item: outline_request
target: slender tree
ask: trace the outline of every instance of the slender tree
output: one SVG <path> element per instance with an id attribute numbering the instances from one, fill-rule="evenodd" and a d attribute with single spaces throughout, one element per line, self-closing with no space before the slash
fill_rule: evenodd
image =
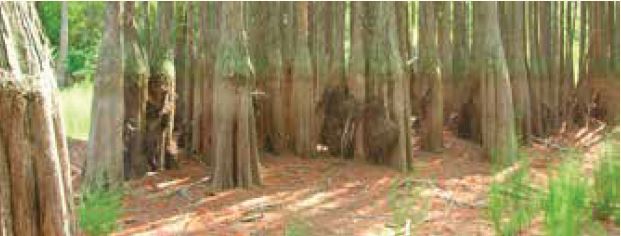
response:
<path id="1" fill-rule="evenodd" d="M 526 46 L 524 32 L 525 32 L 524 23 L 525 7 L 523 3 L 519 2 L 507 2 L 505 3 L 499 3 L 500 13 L 501 34 L 511 83 L 512 93 L 514 103 L 515 123 L 520 135 L 519 139 L 526 142 L 531 134 L 531 115 L 529 87 L 526 66 Z"/>
<path id="2" fill-rule="evenodd" d="M 359 104 L 363 104 L 365 101 L 365 65 L 364 42 L 363 34 L 364 30 L 363 25 L 365 17 L 363 5 L 361 2 L 350 2 L 350 53 L 347 84 L 355 100 Z M 354 160 L 366 160 L 367 156 L 364 146 L 365 126 L 366 121 L 365 116 L 360 116 L 355 132 L 354 145 Z"/>
<path id="3" fill-rule="evenodd" d="M 184 2 L 178 2 L 175 6 L 175 37 L 174 59 L 175 75 L 175 97 L 174 130 L 178 135 L 177 141 L 178 145 L 186 148 L 190 133 L 189 133 L 187 128 L 190 118 L 187 110 L 188 96 L 191 91 L 188 87 L 190 73 L 189 68 L 190 61 L 188 43 L 188 31 L 193 30 L 188 28 L 188 18 L 192 16 L 191 12 L 194 10 L 189 7 L 190 3 Z"/>
<path id="4" fill-rule="evenodd" d="M 281 49 L 280 24 L 280 3 L 275 3 L 256 2 L 254 3 L 249 3 L 250 18 L 249 31 L 250 52 L 256 75 L 258 88 L 263 94 L 258 94 L 258 106 L 257 119 L 259 139 L 267 143 L 259 146 L 268 149 L 276 153 L 282 152 L 285 146 L 284 139 L 284 126 L 281 89 L 281 85 L 283 77 L 283 69 Z"/>
<path id="5" fill-rule="evenodd" d="M 107 4 L 106 27 L 100 49 L 100 54 L 95 79 L 91 116 L 91 124 L 84 175 L 87 186 L 102 187 L 119 187 L 124 179 L 123 159 L 124 155 L 123 134 L 124 107 L 123 66 L 122 54 L 122 25 L 121 4 L 117 2 L 111 2 Z"/>
<path id="6" fill-rule="evenodd" d="M 419 77 L 423 80 L 419 100 L 420 117 L 421 121 L 422 145 L 425 150 L 432 151 L 441 151 L 443 144 L 442 140 L 443 136 L 443 89 L 442 78 L 440 68 L 440 59 L 438 54 L 437 21 L 435 14 L 435 3 L 430 2 L 420 3 L 419 15 L 420 19 L 419 35 L 421 35 L 420 42 L 420 70 Z"/>
<path id="7" fill-rule="evenodd" d="M 261 183 L 258 161 L 259 157 L 251 93 L 254 83 L 246 45 L 243 37 L 244 25 L 243 2 L 227 2 L 222 4 L 222 13 L 219 18 L 220 38 L 217 50 L 217 58 L 215 64 L 213 119 L 215 129 L 215 146 L 213 184 L 216 189 L 224 189 L 234 187 L 247 187 Z"/>
<path id="8" fill-rule="evenodd" d="M 451 4 L 448 2 L 438 2 L 434 4 L 434 14 L 436 19 L 437 49 L 438 50 L 437 54 L 440 62 L 438 66 L 441 72 L 441 81 L 443 90 L 442 94 L 443 106 L 443 120 L 449 117 L 454 108 L 454 88 L 454 83 L 452 75 L 452 63 L 453 51 L 451 36 Z"/>
<path id="9" fill-rule="evenodd" d="M 68 4 L 66 0 L 61 3 L 61 13 L 59 43 L 58 56 L 56 64 L 57 78 L 59 85 L 63 86 L 67 84 L 67 74 L 66 69 L 67 65 L 68 47 L 69 40 L 68 33 L 69 29 L 68 28 Z"/>
<path id="10" fill-rule="evenodd" d="M 526 3 L 528 7 L 528 14 L 527 12 L 528 20 L 528 42 L 529 58 L 528 65 L 529 87 L 530 88 L 532 115 L 531 126 L 533 134 L 539 136 L 543 135 L 543 108 L 542 104 L 543 96 L 541 86 L 542 88 L 542 63 L 541 54 L 539 48 L 539 26 L 538 22 L 539 16 L 538 12 L 539 10 L 536 2 L 529 2 L 531 3 Z"/>
<path id="11" fill-rule="evenodd" d="M 136 11 L 134 2 L 126 2 L 124 5 L 123 30 L 123 42 L 124 66 L 123 70 L 124 100 L 124 109 L 125 113 L 123 131 L 125 146 L 125 175 L 128 177 L 140 177 L 144 175 L 148 169 L 148 163 L 144 152 L 143 143 L 145 132 L 146 118 L 147 87 L 149 72 L 144 49 L 138 40 L 138 31 L 135 16 Z"/>

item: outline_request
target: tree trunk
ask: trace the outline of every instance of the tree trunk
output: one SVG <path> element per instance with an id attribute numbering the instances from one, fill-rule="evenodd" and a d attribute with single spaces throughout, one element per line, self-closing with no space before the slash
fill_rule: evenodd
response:
<path id="1" fill-rule="evenodd" d="M 560 37 L 560 24 L 561 20 L 559 18 L 559 2 L 552 2 L 550 8 L 550 38 L 550 42 L 549 63 L 550 61 L 549 70 L 549 75 L 550 101 L 550 132 L 557 131 L 560 126 L 560 119 L 559 115 L 560 107 L 559 99 L 560 95 L 560 90 L 561 72 L 560 68 L 561 56 L 560 48 L 561 44 Z"/>
<path id="2" fill-rule="evenodd" d="M 293 111 L 292 92 L 292 75 L 294 63 L 295 50 L 296 30 L 295 22 L 294 21 L 296 13 L 293 2 L 282 2 L 280 6 L 281 7 L 280 22 L 282 43 L 281 44 L 281 48 L 283 60 L 283 80 L 281 84 L 281 95 L 284 99 L 282 104 L 283 110 L 285 129 L 284 142 L 290 150 L 295 150 L 295 135 Z"/>
<path id="3" fill-rule="evenodd" d="M 123 122 L 124 118 L 123 77 L 123 64 L 122 57 L 118 57 L 123 53 L 121 38 L 122 20 L 120 3 L 109 2 L 107 8 L 106 27 L 102 41 L 95 80 L 90 131 L 84 177 L 87 186 L 100 187 L 109 187 L 113 188 L 121 186 L 124 178 L 123 152 Z"/>
<path id="4" fill-rule="evenodd" d="M 275 153 L 279 153 L 283 151 L 285 147 L 284 138 L 284 125 L 282 105 L 283 99 L 281 93 L 281 85 L 283 77 L 283 67 L 281 49 L 280 24 L 280 3 L 249 3 L 250 10 L 250 24 L 249 29 L 251 56 L 255 71 L 259 90 L 265 93 L 264 95 L 258 95 L 257 128 L 258 128 L 259 140 L 265 140 L 266 144 L 258 146 L 267 149 Z"/>
<path id="5" fill-rule="evenodd" d="M 68 151 L 63 129 L 54 72 L 51 66 L 51 56 L 47 47 L 33 3 L 19 2 L 1 2 L 0 7 L 0 34 L 5 35 L 0 40 L 0 114 L 3 120 L 0 124 L 0 235 L 72 235 L 75 231 Z"/>
<path id="6" fill-rule="evenodd" d="M 505 2 L 500 3 L 501 33 L 511 84 L 515 112 L 515 116 L 516 127 L 519 133 L 518 140 L 526 142 L 531 134 L 531 115 L 529 87 L 525 62 L 526 62 L 526 46 L 524 34 L 525 30 L 524 25 L 524 19 L 525 11 L 524 4 L 520 2 Z"/>
<path id="7" fill-rule="evenodd" d="M 541 91 L 542 83 L 542 74 L 541 70 L 542 66 L 541 60 L 541 55 L 539 49 L 539 42 L 538 5 L 534 2 L 526 3 L 528 7 L 528 34 L 529 65 L 528 72 L 531 101 L 532 115 L 531 126 L 533 135 L 541 136 L 544 134 L 543 127 L 543 114 L 542 105 L 543 95 Z"/>
<path id="8" fill-rule="evenodd" d="M 174 115 L 175 105 L 174 101 L 175 81 L 174 55 L 173 32 L 173 2 L 159 2 L 157 10 L 157 23 L 158 33 L 153 46 L 153 57 L 149 60 L 150 66 L 150 76 L 148 82 L 148 97 L 146 111 L 147 124 L 146 125 L 145 147 L 147 150 L 147 157 L 152 171 L 173 168 L 177 167 L 175 144 L 173 134 Z"/>
<path id="9" fill-rule="evenodd" d="M 140 44 L 138 40 L 138 32 L 135 19 L 135 2 L 126 2 L 124 6 L 123 36 L 124 62 L 124 72 L 123 76 L 124 90 L 125 115 L 123 131 L 125 146 L 125 177 L 138 178 L 144 175 L 148 169 L 148 163 L 144 151 L 143 141 L 146 127 L 146 111 L 148 76 L 149 75 L 148 66 L 146 62 L 144 49 Z"/>
<path id="10" fill-rule="evenodd" d="M 364 22 L 365 17 L 363 5 L 361 2 L 354 2 L 350 2 L 350 35 L 350 52 L 348 78 L 348 86 L 357 104 L 365 104 L 365 76 L 366 78 L 365 67 L 364 40 L 363 34 L 364 30 Z M 354 143 L 354 159 L 358 161 L 367 160 L 367 155 L 365 148 L 364 139 L 366 130 L 365 127 L 366 121 L 365 116 L 360 116 L 356 124 Z"/>
<path id="11" fill-rule="evenodd" d="M 474 5 L 474 24 L 475 28 L 474 35 L 474 45 L 479 45 L 476 51 L 474 70 L 481 80 L 481 88 L 480 88 L 482 107 L 482 142 L 485 153 L 494 163 L 501 164 L 508 164 L 514 161 L 517 157 L 517 144 L 515 136 L 513 108 L 508 70 L 506 64 L 504 52 L 501 39 L 497 13 L 498 8 L 496 2 L 476 2 Z"/>
<path id="12" fill-rule="evenodd" d="M 295 54 L 293 59 L 292 78 L 292 103 L 293 107 L 292 116 L 295 122 L 294 147 L 296 154 L 306 156 L 314 155 L 313 122 L 313 97 L 312 72 L 309 48 L 308 47 L 308 2 L 295 2 L 295 9 L 296 14 L 295 21 L 297 31 L 295 43 Z"/>
<path id="13" fill-rule="evenodd" d="M 561 81 L 559 97 L 560 113 L 561 121 L 567 125 L 570 120 L 570 115 L 569 111 L 572 97 L 573 97 L 574 68 L 573 45 L 573 36 L 575 31 L 574 16 L 574 10 L 573 6 L 577 2 L 568 2 L 563 4 L 565 21 L 563 21 L 562 34 L 562 47 Z"/>
<path id="14" fill-rule="evenodd" d="M 175 89 L 176 98 L 175 103 L 174 131 L 177 136 L 177 146 L 181 147 L 185 149 L 189 146 L 188 143 L 190 131 L 187 127 L 191 117 L 188 114 L 186 102 L 188 104 L 188 96 L 191 91 L 188 87 L 190 80 L 190 73 L 189 69 L 190 59 L 189 55 L 188 32 L 195 30 L 188 28 L 188 24 L 192 15 L 191 13 L 194 9 L 190 7 L 191 3 L 183 2 L 178 2 L 175 7 L 176 14 L 175 25 L 175 47 L 174 51 L 175 75 L 176 84 Z"/>
<path id="15" fill-rule="evenodd" d="M 409 87 L 404 76 L 404 71 L 399 49 L 397 26 L 395 11 L 395 6 L 393 2 L 375 2 L 366 4 L 366 13 L 368 22 L 365 43 L 365 53 L 367 60 L 369 83 L 367 87 L 369 102 L 365 107 L 365 115 L 368 122 L 365 142 L 369 156 L 378 163 L 384 163 L 400 171 L 407 172 L 410 168 L 410 160 L 407 154 L 412 145 L 406 141 L 409 134 L 407 101 L 406 97 L 409 93 Z"/>
<path id="16" fill-rule="evenodd" d="M 213 111 L 215 132 L 215 167 L 213 179 L 213 184 L 216 189 L 225 189 L 235 187 L 248 187 L 261 183 L 258 160 L 259 156 L 256 137 L 256 132 L 251 94 L 253 83 L 251 67 L 249 63 L 247 49 L 243 36 L 244 26 L 243 2 L 227 2 L 222 4 L 222 13 L 219 20 L 221 37 L 218 46 L 215 70 Z"/>
<path id="17" fill-rule="evenodd" d="M 440 61 L 439 66 L 441 73 L 441 82 L 443 90 L 442 94 L 443 106 L 443 119 L 447 120 L 453 111 L 455 100 L 454 95 L 458 93 L 454 92 L 455 88 L 452 73 L 452 48 L 453 50 L 451 39 L 451 25 L 450 2 L 438 2 L 434 4 L 434 8 L 437 25 L 437 43 L 438 57 Z"/>
<path id="18" fill-rule="evenodd" d="M 58 56 L 56 64 L 57 78 L 59 86 L 64 86 L 68 84 L 67 77 L 67 72 L 66 70 L 67 66 L 68 44 L 68 4 L 66 0 L 61 3 L 61 16 L 60 25 L 61 23 L 60 30 Z"/>
<path id="19" fill-rule="evenodd" d="M 423 86 L 420 95 L 419 104 L 421 124 L 422 146 L 424 150 L 435 152 L 440 151 L 443 146 L 443 99 L 442 77 L 440 73 L 440 64 L 438 52 L 438 42 L 437 29 L 436 25 L 437 19 L 435 15 L 435 3 L 427 2 L 421 3 L 420 14 L 420 30 L 419 35 L 421 35 L 420 42 L 420 79 L 425 81 L 422 82 Z"/>

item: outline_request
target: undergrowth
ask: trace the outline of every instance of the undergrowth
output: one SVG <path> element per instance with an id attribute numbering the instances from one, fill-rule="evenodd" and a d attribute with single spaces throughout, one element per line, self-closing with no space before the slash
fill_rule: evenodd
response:
<path id="1" fill-rule="evenodd" d="M 122 190 L 106 190 L 102 188 L 90 188 L 82 191 L 78 207 L 78 223 L 80 228 L 86 235 L 95 236 L 108 235 L 116 230 L 118 227 L 117 221 L 122 212 Z"/>
<path id="2" fill-rule="evenodd" d="M 510 175 L 505 181 L 493 183 L 490 187 L 488 199 L 488 214 L 497 235 L 519 235 L 530 226 L 533 219 L 538 215 L 542 216 L 545 234 L 550 236 L 593 235 L 605 235 L 603 225 L 595 219 L 613 219 L 619 225 L 619 143 L 607 141 L 603 145 L 605 150 L 600 154 L 600 160 L 593 173 L 592 179 L 584 173 L 580 165 L 583 155 L 575 150 L 569 150 L 563 153 L 563 158 L 558 166 L 550 168 L 547 186 L 541 188 L 532 184 L 528 176 L 529 167 L 527 158 L 521 154 L 519 169 Z"/>
<path id="3" fill-rule="evenodd" d="M 489 195 L 488 213 L 493 224 L 494 229 L 497 235 L 501 235 L 505 236 L 516 235 L 521 231 L 527 228 L 536 214 L 542 194 L 541 190 L 530 185 L 530 180 L 528 174 L 529 163 L 527 158 L 520 154 L 519 168 L 507 178 L 505 182 L 499 183 L 494 183 L 490 186 Z"/>
<path id="4" fill-rule="evenodd" d="M 555 176 L 548 179 L 548 184 L 546 196 L 543 203 L 544 225 L 547 235 L 556 236 L 564 235 L 568 236 L 575 235 L 582 235 L 597 228 L 597 224 L 592 220 L 591 213 L 591 207 L 589 204 L 589 186 L 586 178 L 580 169 L 580 166 L 577 160 L 569 159 L 560 164 L 554 172 Z"/>
<path id="5" fill-rule="evenodd" d="M 619 205 L 620 193 L 619 189 L 620 183 L 620 167 L 619 144 L 609 139 L 604 144 L 601 154 L 602 155 L 596 168 L 593 173 L 594 179 L 593 189 L 595 210 L 595 216 L 599 219 L 612 219 L 619 226 Z"/>

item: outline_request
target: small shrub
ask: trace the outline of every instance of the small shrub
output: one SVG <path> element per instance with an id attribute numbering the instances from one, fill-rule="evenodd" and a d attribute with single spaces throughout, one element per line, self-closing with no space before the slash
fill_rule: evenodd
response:
<path id="1" fill-rule="evenodd" d="M 608 140 L 604 144 L 599 163 L 593 173 L 594 177 L 593 190 L 593 202 L 595 209 L 595 216 L 600 219 L 612 218 L 618 226 L 619 222 L 619 205 L 620 193 L 619 189 L 620 183 L 620 177 L 619 144 Z"/>
<path id="2" fill-rule="evenodd" d="M 82 195 L 78 207 L 78 223 L 81 230 L 88 235 L 93 236 L 108 235 L 118 228 L 117 221 L 121 214 L 122 206 L 122 200 L 121 202 L 122 192 L 119 190 L 88 189 L 82 192 Z"/>

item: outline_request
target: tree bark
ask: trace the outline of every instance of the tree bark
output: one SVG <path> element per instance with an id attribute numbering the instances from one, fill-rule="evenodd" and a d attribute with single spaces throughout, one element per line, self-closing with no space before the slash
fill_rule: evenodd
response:
<path id="1" fill-rule="evenodd" d="M 369 85 L 366 87 L 369 100 L 365 109 L 365 115 L 370 120 L 367 126 L 370 130 L 366 135 L 366 141 L 367 151 L 371 158 L 380 163 L 384 163 L 400 171 L 407 172 L 410 168 L 410 160 L 407 154 L 412 145 L 406 141 L 409 134 L 407 101 L 406 97 L 409 93 L 409 87 L 404 76 L 403 64 L 399 50 L 397 26 L 394 2 L 375 2 L 366 4 L 366 13 L 368 22 L 365 41 L 365 53 L 367 60 Z"/>
<path id="2" fill-rule="evenodd" d="M 190 59 L 189 55 L 188 32 L 195 30 L 190 28 L 188 24 L 191 20 L 193 8 L 191 8 L 190 3 L 184 2 L 178 2 L 175 6 L 176 15 L 175 22 L 175 47 L 174 51 L 175 75 L 175 92 L 176 96 L 175 103 L 174 131 L 177 136 L 177 146 L 181 147 L 185 149 L 189 146 L 188 143 L 191 129 L 187 128 L 189 122 L 191 117 L 188 113 L 187 106 L 189 96 L 191 91 L 188 85 L 190 81 L 190 73 L 189 69 Z"/>
<path id="3" fill-rule="evenodd" d="M 365 91 L 365 82 L 366 78 L 365 68 L 364 39 L 363 35 L 364 31 L 364 22 L 365 17 L 363 5 L 361 2 L 350 2 L 350 52 L 348 78 L 348 86 L 357 104 L 364 104 L 366 100 Z M 365 128 L 367 121 L 364 116 L 361 116 L 357 122 L 354 141 L 354 159 L 358 161 L 362 161 L 367 159 L 367 154 L 365 149 L 364 138 L 366 130 Z"/>
<path id="4" fill-rule="evenodd" d="M 514 104 L 516 128 L 519 132 L 519 140 L 526 143 L 531 134 L 531 115 L 529 87 L 526 66 L 526 47 L 524 32 L 525 32 L 524 23 L 525 8 L 523 3 L 519 2 L 499 2 L 501 15 L 500 14 L 501 34 L 511 83 L 512 93 Z"/>
<path id="5" fill-rule="evenodd" d="M 442 94 L 443 106 L 443 118 L 441 119 L 447 120 L 453 111 L 455 101 L 454 94 L 455 86 L 452 73 L 452 56 L 453 58 L 451 35 L 451 25 L 450 2 L 438 2 L 434 4 L 434 8 L 437 26 L 437 43 L 438 57 L 440 62 L 438 66 L 441 72 L 441 81 L 443 90 Z"/>
<path id="6" fill-rule="evenodd" d="M 258 146 L 268 149 L 275 153 L 281 153 L 285 149 L 284 136 L 284 126 L 282 102 L 281 85 L 283 78 L 283 66 L 281 50 L 280 24 L 280 3 L 257 3 L 249 3 L 250 13 L 250 24 L 249 29 L 251 56 L 256 74 L 258 89 L 266 94 L 257 96 L 258 100 L 257 123 L 258 127 L 259 140 L 265 140 L 266 144 Z"/>
<path id="7" fill-rule="evenodd" d="M 435 152 L 440 151 L 443 146 L 443 99 L 443 90 L 442 77 L 440 69 L 440 59 L 438 53 L 438 48 L 437 19 L 435 15 L 435 3 L 427 2 L 429 3 L 421 3 L 420 12 L 420 46 L 420 79 L 424 80 L 422 89 L 420 95 L 419 104 L 421 124 L 422 146 L 424 150 Z"/>
<path id="8" fill-rule="evenodd" d="M 476 2 L 474 5 L 474 24 L 475 28 L 474 35 L 474 45 L 480 46 L 476 52 L 474 70 L 481 80 L 481 88 L 480 88 L 482 107 L 482 139 L 483 149 L 485 153 L 494 163 L 503 165 L 512 163 L 517 157 L 517 144 L 515 134 L 513 108 L 508 70 L 506 64 L 504 52 L 501 39 L 497 13 L 498 8 L 496 2 Z"/>
<path id="9" fill-rule="evenodd" d="M 293 59 L 292 76 L 292 102 L 294 105 L 292 113 L 295 122 L 294 147 L 296 154 L 304 156 L 309 156 L 314 155 L 314 149 L 313 126 L 314 122 L 313 107 L 313 97 L 314 91 L 312 81 L 312 73 L 310 53 L 308 46 L 308 2 L 295 2 L 295 11 L 296 15 L 295 20 L 296 27 L 295 54 Z"/>
<path id="10" fill-rule="evenodd" d="M 91 123 L 84 176 L 86 186 L 115 188 L 120 186 L 124 179 L 123 150 L 123 122 L 124 118 L 123 77 L 123 62 L 120 56 L 123 52 L 121 39 L 122 19 L 120 3 L 107 3 L 107 10 L 106 27 L 100 48 L 100 53 L 95 80 L 91 117 Z"/>
<path id="11" fill-rule="evenodd" d="M 135 17 L 135 2 L 127 2 L 124 6 L 123 36 L 124 62 L 123 73 L 125 113 L 123 131 L 125 146 L 125 176 L 131 178 L 138 178 L 144 175 L 148 169 L 148 162 L 145 155 L 143 143 L 146 126 L 146 110 L 148 78 L 149 74 L 144 48 L 140 44 L 138 40 L 138 32 Z"/>
<path id="12" fill-rule="evenodd" d="M 541 136 L 544 134 L 543 125 L 543 113 L 542 104 L 543 96 L 541 88 L 542 86 L 542 72 L 541 55 L 539 49 L 539 42 L 538 6 L 534 1 L 530 3 L 527 3 L 528 9 L 528 42 L 529 57 L 528 70 L 529 83 L 530 89 L 532 113 L 531 127 L 533 135 Z"/>
<path id="13" fill-rule="evenodd" d="M 248 187 L 261 183 L 258 161 L 259 156 L 256 137 L 256 132 L 251 94 L 253 83 L 251 67 L 248 57 L 247 46 L 243 38 L 244 18 L 242 2 L 227 2 L 222 4 L 222 13 L 219 20 L 221 37 L 218 46 L 215 68 L 213 115 L 215 131 L 215 167 L 213 179 L 213 186 L 217 189 L 225 189 L 235 187 Z"/>
<path id="14" fill-rule="evenodd" d="M 69 41 L 68 32 L 68 2 L 64 0 L 61 4 L 61 18 L 60 22 L 61 24 L 60 29 L 58 58 L 56 63 L 57 73 L 57 79 L 60 86 L 64 86 L 68 84 L 67 77 L 67 73 L 66 69 L 67 67 L 68 45 L 68 39 Z"/>
<path id="15" fill-rule="evenodd" d="M 55 73 L 51 66 L 51 57 L 33 3 L 19 2 L 0 2 L 0 32 L 3 36 L 0 41 L 0 116 L 4 120 L 0 124 L 0 235 L 71 235 L 75 232 L 68 152 L 60 115 L 60 108 L 58 103 Z"/>

